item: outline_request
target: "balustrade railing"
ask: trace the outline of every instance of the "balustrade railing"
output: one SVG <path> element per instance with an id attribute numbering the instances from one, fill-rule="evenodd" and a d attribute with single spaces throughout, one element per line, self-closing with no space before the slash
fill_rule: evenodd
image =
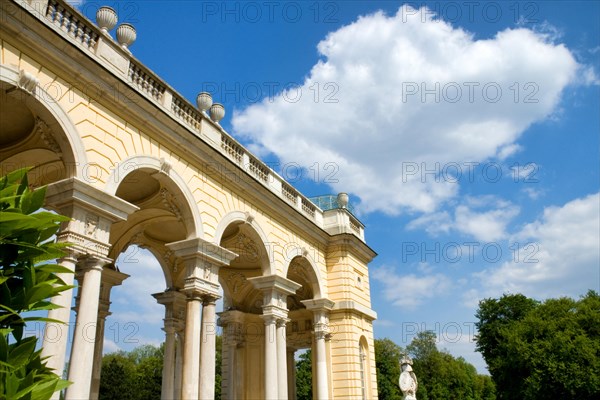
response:
<path id="1" fill-rule="evenodd" d="M 90 27 L 89 21 L 85 20 L 85 17 L 81 17 L 69 7 L 62 4 L 55 0 L 49 0 L 46 12 L 46 18 L 53 24 L 65 32 L 75 40 L 82 44 L 89 49 L 94 49 L 98 41 L 99 35 L 92 27 Z"/>
<path id="2" fill-rule="evenodd" d="M 96 62 L 103 63 L 107 61 L 99 56 L 99 41 L 106 41 L 114 50 L 114 56 L 119 58 L 125 67 L 111 70 L 116 74 L 121 73 L 131 86 L 146 96 L 165 112 L 200 136 L 203 122 L 205 121 L 221 132 L 221 143 L 207 142 L 253 176 L 267 188 L 275 193 L 318 225 L 323 225 L 323 211 L 340 208 L 334 196 L 323 196 L 309 199 L 300 193 L 264 163 L 249 152 L 204 113 L 199 110 L 149 69 L 134 58 L 128 51 L 121 48 L 110 36 L 102 34 L 100 28 L 85 17 L 79 11 L 64 0 L 49 0 L 44 14 L 35 13 L 37 18 L 65 33 L 67 37 L 81 48 L 95 56 Z M 362 238 L 361 232 L 362 226 L 355 218 L 350 218 L 350 228 Z M 348 204 L 347 209 L 352 213 L 354 209 Z M 18 3 L 28 4 L 24 1 L 14 0 Z"/>

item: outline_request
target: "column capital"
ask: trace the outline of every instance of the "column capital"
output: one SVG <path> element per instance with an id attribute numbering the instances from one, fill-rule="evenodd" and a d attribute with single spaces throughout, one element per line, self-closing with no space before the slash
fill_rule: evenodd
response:
<path id="1" fill-rule="evenodd" d="M 288 318 L 278 318 L 276 322 L 278 328 L 281 327 L 285 327 L 291 320 Z"/>
<path id="2" fill-rule="evenodd" d="M 164 319 L 164 327 L 162 328 L 165 333 L 170 334 L 175 334 L 177 331 L 177 322 L 172 319 Z"/>
<path id="3" fill-rule="evenodd" d="M 301 303 L 304 304 L 307 309 L 313 311 L 324 311 L 328 312 L 332 310 L 335 306 L 335 302 L 326 298 L 321 298 L 317 299 L 302 300 Z"/>
<path id="4" fill-rule="evenodd" d="M 203 295 L 202 302 L 203 306 L 207 306 L 210 305 L 214 306 L 216 305 L 216 301 L 221 297 L 210 295 L 205 295 L 204 297 Z"/>
<path id="5" fill-rule="evenodd" d="M 206 298 L 212 298 L 217 299 L 221 297 L 218 295 L 219 285 L 206 280 L 195 277 L 189 277 L 184 280 L 184 288 L 179 290 L 186 295 L 188 300 L 198 300 L 204 302 Z"/>
<path id="6" fill-rule="evenodd" d="M 101 256 L 95 255 L 91 255 L 87 254 L 78 258 L 76 266 L 76 273 L 79 274 L 87 272 L 88 270 L 92 270 L 103 271 L 104 265 L 109 264 L 112 260 Z"/>
<path id="7" fill-rule="evenodd" d="M 194 258 L 198 257 L 217 266 L 228 266 L 238 255 L 235 253 L 214 243 L 209 242 L 201 238 L 194 238 L 165 244 L 176 256 L 185 259 L 193 257 Z"/>
<path id="8" fill-rule="evenodd" d="M 53 183 L 48 186 L 46 198 L 46 206 L 70 217 L 71 220 L 63 223 L 57 237 L 58 241 L 72 243 L 72 248 L 86 254 L 106 256 L 110 248 L 109 236 L 112 223 L 126 220 L 130 214 L 134 213 L 139 208 L 119 198 L 90 185 L 75 177 Z"/>
<path id="9" fill-rule="evenodd" d="M 184 288 L 186 291 L 195 290 L 218 297 L 219 290 L 218 275 L 218 271 L 219 267 L 229 264 L 238 255 L 213 243 L 208 242 L 200 238 L 195 238 L 166 244 L 165 246 L 174 254 L 183 265 L 185 269 Z"/>
<path id="10" fill-rule="evenodd" d="M 259 317 L 264 320 L 265 325 L 275 325 L 277 321 L 278 317 L 276 315 L 270 314 L 263 314 Z"/>
<path id="11" fill-rule="evenodd" d="M 254 285 L 256 289 L 263 291 L 263 314 L 275 315 L 278 318 L 287 318 L 288 309 L 287 308 L 287 296 L 295 293 L 301 286 L 300 284 L 278 275 L 270 275 L 251 278 L 247 279 Z"/>

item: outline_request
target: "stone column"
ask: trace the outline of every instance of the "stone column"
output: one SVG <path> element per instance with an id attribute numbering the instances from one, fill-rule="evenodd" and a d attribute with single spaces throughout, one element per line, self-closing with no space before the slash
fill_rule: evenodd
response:
<path id="1" fill-rule="evenodd" d="M 285 358 L 286 345 L 285 342 L 285 323 L 276 328 L 278 320 L 287 320 L 287 296 L 296 292 L 302 286 L 292 281 L 279 275 L 271 275 L 247 279 L 253 284 L 255 288 L 263 292 L 263 315 L 261 316 L 265 322 L 265 396 L 267 400 L 280 399 L 287 399 L 287 362 Z M 282 334 L 280 338 L 277 333 Z"/>
<path id="2" fill-rule="evenodd" d="M 215 299 L 219 297 L 218 269 L 222 265 L 228 265 L 237 255 L 219 246 L 199 238 L 193 238 L 165 245 L 176 255 L 183 265 L 185 272 L 184 287 L 182 291 L 187 297 L 185 333 L 183 354 L 182 399 L 198 399 L 199 393 L 201 329 L 200 311 L 203 298 L 207 297 Z M 213 338 L 213 350 L 205 351 L 214 359 L 203 361 L 207 365 L 205 369 L 209 380 L 211 375 L 209 366 L 212 361 L 212 385 L 211 390 L 213 394 L 208 398 L 214 398 L 214 362 L 215 355 Z M 214 304 L 207 307 L 206 321 L 216 327 Z M 208 386 L 203 383 L 203 388 L 208 394 Z M 207 343 L 208 347 L 212 343 Z"/>
<path id="3" fill-rule="evenodd" d="M 229 400 L 238 400 L 238 388 L 240 383 L 238 379 L 242 365 L 237 365 L 237 348 L 243 344 L 244 340 L 242 332 L 242 326 L 244 318 L 244 313 L 234 310 L 230 310 L 219 313 L 218 324 L 223 327 L 223 348 L 227 353 L 227 370 L 222 372 L 226 378 L 222 381 L 227 385 L 222 387 L 222 393 L 225 398 Z"/>
<path id="4" fill-rule="evenodd" d="M 278 319 L 277 322 L 276 341 L 277 351 L 277 362 L 278 366 L 277 370 L 278 374 L 278 400 L 288 400 L 288 375 L 289 373 L 288 368 L 286 347 L 286 325 L 289 320 L 287 319 Z"/>
<path id="5" fill-rule="evenodd" d="M 164 320 L 165 341 L 163 365 L 162 377 L 161 396 L 162 400 L 170 400 L 178 397 L 175 395 L 176 377 L 176 353 L 177 331 L 184 325 L 181 317 L 185 315 L 185 295 L 177 290 L 169 289 L 164 292 L 157 293 L 152 295 L 158 303 L 165 306 L 165 316 Z"/>
<path id="6" fill-rule="evenodd" d="M 176 342 L 175 368 L 174 396 L 174 399 L 182 399 L 182 382 L 183 362 L 182 358 L 183 354 L 183 345 L 184 341 L 182 332 L 178 332 Z"/>
<path id="7" fill-rule="evenodd" d="M 288 381 L 288 400 L 296 400 L 296 377 L 295 354 L 295 349 L 291 348 L 287 348 L 287 359 Z"/>
<path id="8" fill-rule="evenodd" d="M 264 315 L 260 316 L 263 318 L 265 325 L 265 369 L 264 373 L 265 383 L 265 400 L 277 400 L 279 392 L 278 387 L 277 355 L 276 336 L 276 324 L 277 318 L 273 315 Z"/>
<path id="9" fill-rule="evenodd" d="M 90 395 L 90 400 L 97 400 L 99 396 L 99 390 L 101 374 L 104 334 L 106 317 L 110 315 L 110 294 L 113 287 L 120 285 L 129 275 L 117 271 L 106 266 L 102 272 L 100 297 L 96 332 L 92 376 L 92 385 Z"/>
<path id="10" fill-rule="evenodd" d="M 113 223 L 127 219 L 138 207 L 98 189 L 75 177 L 71 177 L 48 185 L 46 196 L 46 207 L 72 218 L 62 224 L 56 241 L 72 243 L 70 248 L 71 256 L 61 260 L 61 264 L 72 270 L 77 270 L 83 284 L 79 288 L 80 301 L 73 341 L 68 376 L 75 383 L 66 389 L 66 399 L 83 398 L 89 399 L 92 373 L 92 359 L 95 349 L 94 344 L 96 333 L 92 328 L 97 324 L 100 285 L 102 265 L 108 262 L 107 256 L 110 248 L 110 228 Z M 50 357 L 49 364 L 61 376 L 64 365 L 65 352 L 69 337 L 66 333 L 67 325 L 60 329 L 61 335 L 57 343 L 49 346 L 51 329 L 55 324 L 48 324 L 41 355 Z M 73 293 L 70 289 L 52 299 L 53 303 L 63 308 L 50 310 L 48 316 L 68 324 Z M 74 258 L 80 255 L 89 255 L 83 262 L 84 267 L 74 268 Z M 64 274 L 63 281 L 68 284 L 73 283 L 73 274 Z M 60 392 L 54 392 L 52 399 L 58 399 Z"/>
<path id="11" fill-rule="evenodd" d="M 78 272 L 82 278 L 82 283 L 80 287 L 79 304 L 70 360 L 68 380 L 74 383 L 67 388 L 65 399 L 72 400 L 88 399 L 90 397 L 92 374 L 91 362 L 93 363 L 98 314 L 100 289 L 102 273 L 102 267 L 108 261 L 87 255 L 77 266 Z"/>
<path id="12" fill-rule="evenodd" d="M 334 307 L 334 302 L 325 298 L 321 299 L 305 300 L 301 302 L 309 309 L 313 311 L 314 323 L 315 345 L 315 360 L 317 384 L 317 391 L 316 398 L 320 399 L 329 399 L 329 378 L 326 348 L 326 340 L 328 340 L 330 335 L 328 330 L 329 318 L 328 319 L 329 311 Z"/>
<path id="13" fill-rule="evenodd" d="M 161 399 L 164 400 L 170 400 L 174 398 L 175 391 L 175 354 L 176 336 L 175 329 L 172 325 L 165 322 L 164 332 L 165 330 L 165 339 L 164 356 L 162 376 Z"/>
<path id="14" fill-rule="evenodd" d="M 187 400 L 198 399 L 199 382 L 198 381 L 200 369 L 200 343 L 201 333 L 200 314 L 202 301 L 201 294 L 193 291 L 187 292 L 187 298 L 184 345 L 183 352 L 182 379 L 182 399 Z"/>
<path id="15" fill-rule="evenodd" d="M 47 358 L 47 366 L 52 369 L 59 376 L 63 376 L 67 346 L 69 338 L 69 326 L 73 294 L 73 288 L 60 293 L 51 299 L 52 303 L 60 308 L 49 310 L 47 318 L 60 321 L 64 323 L 56 323 L 48 322 L 45 327 L 41 354 L 42 358 Z M 68 285 L 73 285 L 77 259 L 77 255 L 73 253 L 70 255 L 59 260 L 58 264 L 72 271 L 74 273 L 63 273 L 57 275 Z M 56 397 L 58 400 L 58 391 Z"/>
<path id="16" fill-rule="evenodd" d="M 315 359 L 317 383 L 317 399 L 329 399 L 328 380 L 328 376 L 326 356 L 326 349 L 325 340 L 327 332 L 322 328 L 315 328 Z"/>
<path id="17" fill-rule="evenodd" d="M 216 348 L 216 303 L 216 297 L 208 296 L 204 298 L 202 316 L 201 348 L 200 353 L 200 399 L 205 400 L 214 400 Z"/>
<path id="18" fill-rule="evenodd" d="M 101 372 L 103 345 L 104 334 L 106 317 L 110 314 L 108 307 L 104 308 L 101 304 L 98 314 L 95 342 L 93 363 L 92 368 L 92 381 L 90 393 L 90 400 L 97 400 L 99 396 L 99 391 Z"/>

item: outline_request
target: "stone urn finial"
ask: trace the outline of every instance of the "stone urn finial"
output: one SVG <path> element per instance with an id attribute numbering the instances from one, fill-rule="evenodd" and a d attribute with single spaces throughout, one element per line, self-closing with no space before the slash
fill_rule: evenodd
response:
<path id="1" fill-rule="evenodd" d="M 96 16 L 96 20 L 97 24 L 105 35 L 109 35 L 108 31 L 112 30 L 116 26 L 118 19 L 116 11 L 112 8 L 108 6 L 101 6 L 97 11 Z"/>
<path id="2" fill-rule="evenodd" d="M 219 103 L 214 103 L 210 108 L 210 118 L 215 122 L 219 123 L 220 119 L 221 121 L 225 115 L 225 109 L 223 105 Z"/>
<path id="3" fill-rule="evenodd" d="M 116 34 L 117 38 L 117 42 L 120 44 L 123 49 L 128 50 L 128 47 L 136 40 L 137 34 L 134 26 L 128 23 L 122 23 L 117 29 Z"/>
<path id="4" fill-rule="evenodd" d="M 197 106 L 200 111 L 204 112 L 209 109 L 210 109 L 213 104 L 213 102 L 211 94 L 207 92 L 203 92 L 199 93 L 196 99 Z"/>
<path id="5" fill-rule="evenodd" d="M 338 194 L 337 198 L 338 206 L 343 209 L 346 209 L 348 205 L 349 199 L 349 195 L 346 193 L 342 192 Z"/>

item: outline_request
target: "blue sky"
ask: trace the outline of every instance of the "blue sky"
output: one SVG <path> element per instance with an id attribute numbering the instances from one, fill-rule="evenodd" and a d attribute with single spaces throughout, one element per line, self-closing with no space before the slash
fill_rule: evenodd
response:
<path id="1" fill-rule="evenodd" d="M 591 1 L 475 2 L 320 1 L 227 2 L 162 1 L 105 2 L 119 13 L 119 22 L 133 23 L 138 35 L 131 52 L 192 102 L 199 91 L 208 90 L 227 107 L 223 127 L 309 196 L 348 191 L 366 230 L 367 243 L 380 254 L 370 265 L 372 303 L 380 318 L 375 323 L 375 337 L 389 337 L 404 347 L 419 330 L 432 329 L 439 335 L 440 346 L 486 370 L 484 362 L 473 349 L 474 317 L 478 299 L 520 292 L 535 298 L 582 295 L 589 289 L 600 290 L 600 153 L 600 3 Z M 129 349 L 140 343 L 160 343 L 162 310 L 149 295 L 165 288 L 159 268 L 148 253 L 132 248 L 120 260 L 121 269 L 133 276 L 113 292 L 113 314 L 107 322 L 106 350 Z M 93 21 L 98 3 L 87 1 L 78 6 Z"/>

